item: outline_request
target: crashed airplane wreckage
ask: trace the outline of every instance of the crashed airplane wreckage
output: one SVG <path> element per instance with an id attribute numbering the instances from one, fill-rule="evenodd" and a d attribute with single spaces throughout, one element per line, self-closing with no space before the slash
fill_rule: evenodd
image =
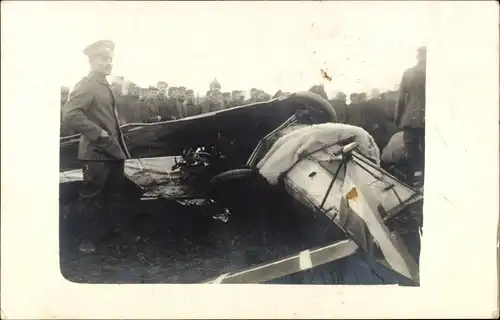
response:
<path id="1" fill-rule="evenodd" d="M 297 209 L 311 215 L 323 217 L 325 222 L 337 226 L 344 239 L 322 247 L 304 251 L 283 259 L 231 274 L 225 274 L 206 283 L 261 283 L 322 265 L 353 254 L 360 250 L 372 256 L 375 260 L 415 283 L 419 283 L 418 265 L 401 238 L 385 223 L 401 213 L 405 207 L 422 199 L 422 193 L 405 184 L 380 168 L 380 153 L 372 137 L 359 127 L 336 123 L 336 115 L 332 106 L 318 95 L 308 92 L 290 94 L 264 103 L 257 103 L 181 119 L 150 124 L 127 124 L 122 127 L 132 158 L 126 162 L 126 174 L 137 196 L 142 199 L 167 198 L 181 203 L 216 204 L 222 209 L 217 217 L 225 222 L 238 207 L 251 205 L 234 196 L 235 192 L 245 193 L 247 202 L 253 202 L 256 197 L 271 197 L 275 194 L 258 195 L 274 190 L 295 204 Z M 74 191 L 83 177 L 76 158 L 79 135 L 61 137 L 60 172 L 61 199 L 75 199 Z M 258 188 L 246 188 L 254 183 L 260 184 Z"/>

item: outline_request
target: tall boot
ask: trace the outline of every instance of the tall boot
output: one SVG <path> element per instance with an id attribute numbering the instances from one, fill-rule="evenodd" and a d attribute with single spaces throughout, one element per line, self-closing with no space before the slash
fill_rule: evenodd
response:
<path id="1" fill-rule="evenodd" d="M 75 236 L 76 234 L 79 243 L 78 250 L 83 253 L 96 253 L 96 246 L 95 246 L 97 239 L 96 231 L 94 226 L 96 218 L 100 215 L 100 206 L 97 200 L 92 198 L 88 199 L 82 198 L 77 201 L 74 207 L 72 214 Z"/>

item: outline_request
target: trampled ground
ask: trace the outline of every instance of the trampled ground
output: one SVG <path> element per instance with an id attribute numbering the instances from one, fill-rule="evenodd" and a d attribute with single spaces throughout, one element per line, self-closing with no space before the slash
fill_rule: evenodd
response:
<path id="1" fill-rule="evenodd" d="M 318 245 L 318 225 L 299 223 L 293 220 L 273 223 L 264 228 L 251 221 L 231 221 L 224 223 L 207 216 L 201 216 L 196 208 L 188 208 L 160 200 L 142 202 L 140 215 L 133 220 L 130 230 L 135 237 L 126 242 L 116 238 L 100 245 L 96 254 L 82 254 L 77 251 L 77 236 L 85 236 L 86 230 L 84 226 L 75 231 L 69 231 L 67 226 L 73 217 L 69 207 L 61 207 L 61 216 L 67 216 L 61 220 L 61 270 L 64 277 L 71 281 L 89 283 L 197 283 L 216 277 L 224 273 L 236 271 L 265 262 L 270 262 Z M 390 284 L 394 283 L 409 284 L 409 282 L 360 253 L 316 268 L 310 271 L 299 273 L 272 281 L 270 283 L 297 284 L 361 284 Z M 421 224 L 421 204 L 409 209 L 410 214 L 396 223 L 411 250 L 418 256 L 419 246 L 417 227 Z"/>

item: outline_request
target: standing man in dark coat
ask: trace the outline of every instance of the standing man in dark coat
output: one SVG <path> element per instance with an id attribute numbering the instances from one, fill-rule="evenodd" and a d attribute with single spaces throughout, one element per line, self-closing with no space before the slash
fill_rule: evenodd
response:
<path id="1" fill-rule="evenodd" d="M 164 108 L 167 102 L 166 96 L 164 93 L 165 89 L 163 87 L 164 82 L 158 82 L 158 87 L 150 86 L 150 90 L 152 93 L 150 97 L 147 102 L 148 111 L 147 122 L 152 123 L 157 122 L 162 120 L 161 113 L 162 108 Z M 162 86 L 162 89 L 160 93 L 160 86 Z"/>
<path id="2" fill-rule="evenodd" d="M 141 106 L 139 100 L 140 93 L 140 89 L 135 84 L 131 84 L 129 88 L 128 89 L 127 95 L 124 96 L 124 100 L 127 105 L 131 113 L 131 117 L 128 121 L 128 122 L 135 123 L 141 122 L 140 108 Z"/>
<path id="3" fill-rule="evenodd" d="M 351 125 L 362 127 L 363 127 L 364 122 L 363 115 L 363 108 L 361 100 L 359 98 L 359 93 L 351 93 L 350 96 L 350 103 L 348 107 L 349 118 L 347 123 Z"/>
<path id="4" fill-rule="evenodd" d="M 345 93 L 341 92 L 339 92 L 334 99 L 331 100 L 330 103 L 334 108 L 336 112 L 338 119 L 338 123 L 344 123 L 344 124 L 348 123 L 349 117 L 348 111 L 348 107 L 346 103 L 347 97 Z"/>
<path id="5" fill-rule="evenodd" d="M 83 241 L 79 247 L 80 251 L 90 253 L 96 250 L 94 243 L 101 237 L 109 234 L 111 225 L 107 219 L 116 214 L 121 198 L 121 189 L 125 180 L 124 169 L 124 160 L 130 157 L 119 123 L 115 97 L 111 87 L 105 77 L 111 74 L 114 49 L 114 43 L 106 40 L 100 40 L 86 47 L 83 52 L 87 55 L 92 70 L 76 84 L 65 106 L 63 122 L 69 127 L 81 134 L 78 152 L 78 159 L 83 163 L 83 185 L 81 190 L 76 213 L 81 218 L 80 223 L 85 223 L 84 213 L 97 213 L 106 222 L 100 221 L 91 227 L 92 235 L 90 241 Z"/>
<path id="6" fill-rule="evenodd" d="M 422 47 L 418 49 L 417 58 L 417 63 L 414 67 L 407 69 L 404 73 L 400 84 L 398 97 L 395 110 L 395 122 L 398 127 L 404 131 L 403 136 L 407 150 L 408 168 L 408 175 L 410 182 L 417 184 L 423 181 L 424 158 L 425 142 L 425 97 L 426 75 L 426 47 Z"/>
<path id="7" fill-rule="evenodd" d="M 365 130 L 372 135 L 378 147 L 382 150 L 386 145 L 391 137 L 391 135 L 388 135 L 387 127 L 389 120 L 385 111 L 385 107 L 384 102 L 381 98 L 380 91 L 377 89 L 373 89 L 372 92 L 371 97 L 365 104 L 364 110 L 364 114 L 366 119 L 365 124 Z"/>
<path id="8" fill-rule="evenodd" d="M 196 102 L 196 98 L 194 94 L 194 91 L 190 89 L 189 88 L 186 92 L 186 99 L 184 102 L 184 106 L 185 116 L 187 117 L 197 115 L 201 113 L 201 109 L 199 105 Z"/>
<path id="9" fill-rule="evenodd" d="M 220 83 L 216 80 L 215 80 L 210 83 L 210 88 L 209 93 L 206 98 L 201 104 L 201 107 L 202 113 L 217 111 L 224 109 L 224 104 L 221 93 L 221 87 Z"/>
<path id="10" fill-rule="evenodd" d="M 163 121 L 165 121 L 183 118 L 184 116 L 184 109 L 182 105 L 179 100 L 179 92 L 177 87 L 169 87 L 168 90 L 168 97 L 166 105 L 162 110 L 161 116 Z"/>

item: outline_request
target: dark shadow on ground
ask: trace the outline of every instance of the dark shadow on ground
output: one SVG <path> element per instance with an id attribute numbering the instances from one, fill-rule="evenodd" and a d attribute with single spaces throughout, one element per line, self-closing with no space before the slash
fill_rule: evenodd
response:
<path id="1" fill-rule="evenodd" d="M 108 242 L 100 244 L 96 254 L 83 254 L 77 251 L 78 238 L 86 236 L 86 226 L 82 225 L 70 231 L 69 226 L 74 216 L 69 205 L 61 205 L 60 243 L 61 271 L 64 277 L 70 281 L 84 283 L 197 283 L 228 272 L 232 272 L 284 257 L 317 246 L 330 242 L 338 235 L 311 218 L 297 217 L 286 213 L 276 214 L 276 219 L 268 219 L 264 226 L 258 219 L 237 216 L 226 223 L 214 219 L 209 215 L 204 215 L 200 207 L 186 207 L 176 202 L 164 200 L 153 200 L 134 204 L 136 214 L 129 226 L 129 230 L 136 238 L 125 243 L 119 238 L 110 238 Z M 410 285 L 409 281 L 373 261 L 361 253 L 310 270 L 267 282 L 278 284 L 393 284 Z M 417 229 L 421 224 L 421 205 L 409 209 L 413 212 L 399 222 L 395 222 L 399 227 L 414 256 L 418 257 L 420 249 Z"/>

